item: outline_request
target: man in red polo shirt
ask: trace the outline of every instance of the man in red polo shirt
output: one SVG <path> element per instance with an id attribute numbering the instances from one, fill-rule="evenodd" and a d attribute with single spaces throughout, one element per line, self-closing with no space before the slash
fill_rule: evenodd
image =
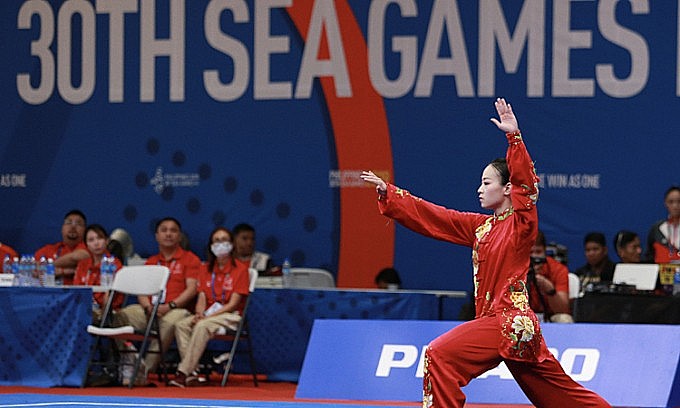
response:
<path id="1" fill-rule="evenodd" d="M 159 253 L 147 259 L 146 265 L 160 265 L 167 266 L 171 272 L 166 288 L 165 299 L 161 300 L 158 310 L 160 332 L 163 350 L 167 350 L 173 341 L 175 324 L 180 320 L 192 314 L 196 294 L 198 273 L 201 261 L 193 252 L 181 249 L 181 226 L 178 220 L 171 217 L 162 218 L 156 225 L 155 237 L 159 247 Z M 116 325 L 131 325 L 141 331 L 146 327 L 148 315 L 153 308 L 152 299 L 145 296 L 139 296 L 137 304 L 129 305 L 116 314 Z M 148 371 L 155 371 L 160 360 L 157 353 L 149 353 L 145 359 L 145 364 Z M 158 344 L 152 343 L 149 350 L 158 350 Z"/>
<path id="2" fill-rule="evenodd" d="M 54 260 L 56 281 L 68 285 L 72 285 L 75 272 L 78 262 L 82 260 L 91 257 L 84 243 L 84 233 L 86 226 L 86 218 L 84 213 L 79 210 L 75 209 L 70 211 L 65 215 L 61 230 L 62 236 L 62 241 L 52 244 L 48 244 L 42 247 L 35 252 L 34 256 L 37 262 L 43 257 L 46 259 L 50 258 Z"/>

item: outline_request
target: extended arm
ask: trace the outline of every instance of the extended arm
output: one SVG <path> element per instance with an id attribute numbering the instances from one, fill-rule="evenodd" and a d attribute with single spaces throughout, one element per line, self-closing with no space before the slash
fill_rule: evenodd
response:
<path id="1" fill-rule="evenodd" d="M 395 220 L 406 227 L 425 236 L 462 245 L 471 246 L 474 239 L 474 230 L 487 216 L 480 214 L 461 212 L 443 207 L 414 196 L 407 191 L 386 182 L 370 171 L 364 171 L 361 176 L 364 181 L 374 184 L 379 195 L 379 208 L 382 214 Z"/>

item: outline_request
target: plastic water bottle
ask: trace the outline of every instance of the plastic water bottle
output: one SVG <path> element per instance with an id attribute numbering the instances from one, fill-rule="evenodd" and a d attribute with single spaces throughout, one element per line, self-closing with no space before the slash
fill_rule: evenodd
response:
<path id="1" fill-rule="evenodd" d="M 50 258 L 47 261 L 45 266 L 44 283 L 43 285 L 47 287 L 52 287 L 56 286 L 55 269 L 54 261 Z"/>
<path id="2" fill-rule="evenodd" d="M 30 273 L 29 269 L 28 260 L 28 255 L 24 254 L 21 257 L 19 261 L 19 286 L 26 287 L 24 286 L 29 286 Z"/>
<path id="3" fill-rule="evenodd" d="M 291 270 L 291 264 L 288 258 L 286 258 L 283 263 L 282 268 L 282 274 L 283 286 L 286 288 L 290 287 L 292 283 L 292 278 L 290 268 Z"/>
<path id="4" fill-rule="evenodd" d="M 14 257 L 12 264 L 12 273 L 14 276 L 14 281 L 13 285 L 16 286 L 21 286 L 22 284 L 20 265 L 20 261 L 18 257 Z"/>
<path id="5" fill-rule="evenodd" d="M 46 286 L 45 283 L 45 275 L 47 263 L 45 256 L 41 257 L 36 265 L 36 269 L 38 281 L 40 286 Z"/>
<path id="6" fill-rule="evenodd" d="M 680 295 L 680 267 L 676 267 L 675 270 L 674 274 L 673 295 L 676 296 Z"/>
<path id="7" fill-rule="evenodd" d="M 30 287 L 34 286 L 38 286 L 36 270 L 36 264 L 35 259 L 32 254 L 25 255 L 24 270 L 24 279 L 25 285 Z"/>
<path id="8" fill-rule="evenodd" d="M 128 341 L 124 343 L 124 347 L 126 351 L 121 353 L 120 358 L 121 359 L 119 369 L 119 381 L 122 385 L 127 386 L 129 385 L 133 375 L 134 371 L 134 356 L 133 351 L 135 351 L 135 346 L 130 342 Z"/>
<path id="9" fill-rule="evenodd" d="M 113 274 L 112 267 L 114 267 L 113 257 L 109 257 L 104 255 L 101 261 L 100 268 L 100 285 L 106 288 L 110 288 L 112 284 L 113 280 Z"/>
<path id="10" fill-rule="evenodd" d="M 4 259 L 3 262 L 3 273 L 8 274 L 12 273 L 12 259 L 10 255 L 8 254 L 7 254 Z"/>
<path id="11" fill-rule="evenodd" d="M 3 268 L 2 272 L 5 274 L 13 274 L 13 262 L 11 257 L 8 253 L 4 258 L 3 263 Z M 13 275 L 12 286 L 16 285 L 17 283 L 17 279 L 16 275 Z"/>
<path id="12" fill-rule="evenodd" d="M 116 271 L 116 266 L 115 259 L 116 259 L 112 254 L 110 257 L 109 255 L 108 272 L 109 286 L 112 286 L 113 284 L 114 279 Z"/>
<path id="13" fill-rule="evenodd" d="M 33 255 L 29 255 L 30 282 L 30 286 L 40 286 L 40 280 L 38 267 L 38 263 Z"/>

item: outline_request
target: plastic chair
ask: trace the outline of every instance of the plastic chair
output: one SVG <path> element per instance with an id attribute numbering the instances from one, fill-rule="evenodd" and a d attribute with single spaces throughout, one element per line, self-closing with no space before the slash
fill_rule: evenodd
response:
<path id="1" fill-rule="evenodd" d="M 329 271 L 318 268 L 291 268 L 290 273 L 290 281 L 289 288 L 335 288 L 335 281 L 333 276 Z"/>
<path id="2" fill-rule="evenodd" d="M 224 327 L 218 330 L 212 340 L 217 340 L 224 341 L 231 344 L 229 351 L 216 358 L 216 362 L 223 364 L 224 371 L 221 386 L 225 386 L 233 364 L 233 360 L 237 352 L 247 353 L 249 357 L 253 382 L 256 387 L 259 386 L 257 378 L 257 373 L 253 353 L 253 349 L 249 331 L 248 330 L 248 313 L 249 305 L 251 301 L 258 275 L 258 271 L 253 268 L 249 268 L 249 295 L 246 300 L 239 324 L 235 330 L 230 330 Z M 245 341 L 247 347 L 238 350 L 240 344 Z"/>
<path id="3" fill-rule="evenodd" d="M 147 353 L 159 353 L 163 362 L 163 352 L 160 339 L 160 334 L 157 314 L 158 302 L 154 304 L 144 331 L 138 331 L 132 326 L 111 327 L 113 310 L 112 303 L 116 293 L 139 296 L 157 296 L 158 299 L 162 299 L 170 273 L 168 267 L 155 265 L 125 266 L 115 274 L 100 326 L 88 325 L 87 332 L 97 337 L 93 347 L 88 365 L 88 373 L 90 367 L 96 365 L 111 365 L 120 366 L 129 364 L 121 361 L 117 363 L 107 362 L 93 362 L 93 357 L 102 339 L 109 338 L 119 354 L 131 353 L 135 354 L 132 375 L 128 387 L 133 388 L 140 365 Z M 139 344 L 139 350 L 121 349 L 116 345 L 122 341 L 129 341 Z M 149 351 L 150 340 L 157 340 L 159 347 L 159 351 Z"/>
<path id="4" fill-rule="evenodd" d="M 580 295 L 580 281 L 579 276 L 575 274 L 570 272 L 568 275 L 569 285 L 569 299 L 574 299 L 579 297 Z"/>

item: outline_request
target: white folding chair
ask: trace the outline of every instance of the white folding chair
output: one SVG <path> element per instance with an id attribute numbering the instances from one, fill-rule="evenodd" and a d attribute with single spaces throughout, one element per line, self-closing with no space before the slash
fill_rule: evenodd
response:
<path id="1" fill-rule="evenodd" d="M 335 288 L 335 281 L 333 276 L 328 270 L 317 268 L 291 268 L 290 273 L 289 287 L 294 288 Z"/>
<path id="2" fill-rule="evenodd" d="M 225 386 L 233 364 L 233 360 L 237 352 L 248 353 L 254 386 L 259 386 L 258 383 L 252 344 L 248 327 L 248 310 L 255 287 L 258 275 L 258 271 L 253 268 L 249 268 L 249 295 L 246 300 L 239 324 L 235 331 L 230 330 L 224 327 L 218 330 L 213 340 L 220 340 L 231 344 L 230 350 L 217 359 L 222 361 L 224 371 L 221 386 Z M 246 345 L 239 350 L 239 344 L 245 341 Z"/>
<path id="3" fill-rule="evenodd" d="M 568 275 L 569 291 L 569 299 L 574 299 L 579 297 L 580 291 L 580 281 L 579 276 L 575 274 L 570 272 Z"/>
<path id="4" fill-rule="evenodd" d="M 110 339 L 113 345 L 117 344 L 116 340 L 125 341 L 131 341 L 139 344 L 139 351 L 124 350 L 116 348 L 119 354 L 132 352 L 136 354 L 132 374 L 129 385 L 130 389 L 134 385 L 137 373 L 141 363 L 147 353 L 159 353 L 163 362 L 163 352 L 160 339 L 160 332 L 158 324 L 157 312 L 159 303 L 156 301 L 149 316 L 147 325 L 144 331 L 138 331 L 132 326 L 111 327 L 113 311 L 112 303 L 116 293 L 139 296 L 157 296 L 157 299 L 162 299 L 170 273 L 168 267 L 155 265 L 139 265 L 137 266 L 127 266 L 120 269 L 115 275 L 100 326 L 88 325 L 87 331 L 97 339 L 93 347 L 88 367 L 88 373 L 90 367 L 94 365 L 111 365 L 111 362 L 92 362 L 94 355 L 102 339 L 106 338 Z M 158 351 L 149 351 L 150 340 L 157 340 L 159 347 Z M 123 365 L 129 363 L 119 362 L 112 365 Z"/>

